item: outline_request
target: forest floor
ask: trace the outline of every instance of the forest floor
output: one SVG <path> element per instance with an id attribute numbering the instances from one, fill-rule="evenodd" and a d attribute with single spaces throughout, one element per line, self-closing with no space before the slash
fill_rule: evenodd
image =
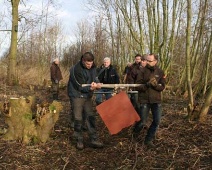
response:
<path id="1" fill-rule="evenodd" d="M 163 110 L 163 117 L 154 142 L 156 148 L 149 149 L 142 144 L 146 133 L 146 129 L 143 130 L 137 140 L 133 139 L 132 134 L 132 127 L 125 128 L 116 135 L 111 135 L 98 114 L 96 115 L 97 123 L 97 128 L 100 138 L 104 144 L 103 149 L 94 149 L 89 147 L 89 142 L 87 136 L 85 139 L 85 149 L 80 151 L 76 149 L 72 137 L 73 131 L 70 127 L 70 106 L 69 99 L 66 94 L 65 88 L 60 94 L 60 100 L 64 108 L 51 134 L 50 139 L 47 143 L 35 145 L 25 145 L 18 141 L 4 141 L 0 134 L 0 169 L 5 170 L 92 170 L 141 170 L 151 170 L 149 169 L 159 170 L 163 169 L 176 170 L 186 169 L 193 170 L 212 170 L 212 114 L 210 109 L 206 122 L 202 123 L 194 122 L 189 122 L 186 118 L 186 101 L 176 96 L 164 95 Z M 33 94 L 42 99 L 51 97 L 50 93 L 47 89 L 41 90 L 31 90 L 18 87 L 7 87 L 7 94 L 13 96 L 28 96 Z M 0 128 L 4 130 L 7 126 L 4 121 L 4 116 L 0 113 Z M 2 97 L 6 92 L 0 88 L 0 101 L 2 105 Z"/>

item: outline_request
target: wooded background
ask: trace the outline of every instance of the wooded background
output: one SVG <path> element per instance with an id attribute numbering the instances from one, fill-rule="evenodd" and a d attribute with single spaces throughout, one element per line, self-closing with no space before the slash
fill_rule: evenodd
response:
<path id="1" fill-rule="evenodd" d="M 27 0 L 13 0 L 4 2 L 8 4 L 8 9 L 11 13 L 11 16 L 7 16 L 3 13 L 0 13 L 0 24 L 4 24 L 4 18 L 11 17 L 11 45 L 7 52 L 1 58 L 1 79 L 5 81 L 8 85 L 16 85 L 25 82 L 41 85 L 44 79 L 49 79 L 49 68 L 53 58 L 59 57 L 61 61 L 61 67 L 63 71 L 64 81 L 66 84 L 69 74 L 70 67 L 78 61 L 83 53 L 90 50 L 96 56 L 95 61 L 97 65 L 101 65 L 103 57 L 112 57 L 112 64 L 116 66 L 121 77 L 128 61 L 133 62 L 134 56 L 138 53 L 142 54 L 155 53 L 159 55 L 159 65 L 164 71 L 167 77 L 167 90 L 174 95 L 182 95 L 188 99 L 188 115 L 191 120 L 196 116 L 200 120 L 204 120 L 212 101 L 212 73 L 210 70 L 212 63 L 211 57 L 212 41 L 212 1 L 206 0 L 175 0 L 171 1 L 167 0 L 88 0 L 84 2 L 87 8 L 96 14 L 93 20 L 80 20 L 77 24 L 77 30 L 75 30 L 75 41 L 64 46 L 64 38 L 62 23 L 57 18 L 56 14 L 50 12 L 49 7 L 57 7 L 57 1 L 51 0 L 43 0 L 43 7 L 35 14 L 32 13 L 32 6 L 23 11 L 18 11 L 18 6 L 23 2 L 27 8 Z M 0 43 L 3 43 L 4 37 L 0 37 Z"/>

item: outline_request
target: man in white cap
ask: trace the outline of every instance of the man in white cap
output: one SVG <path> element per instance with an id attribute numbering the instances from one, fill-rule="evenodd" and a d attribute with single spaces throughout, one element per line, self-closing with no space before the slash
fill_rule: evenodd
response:
<path id="1" fill-rule="evenodd" d="M 61 71 L 59 65 L 59 58 L 55 58 L 53 61 L 53 62 L 50 68 L 50 72 L 51 76 L 52 86 L 53 100 L 58 100 L 59 90 L 59 81 L 63 79 Z"/>

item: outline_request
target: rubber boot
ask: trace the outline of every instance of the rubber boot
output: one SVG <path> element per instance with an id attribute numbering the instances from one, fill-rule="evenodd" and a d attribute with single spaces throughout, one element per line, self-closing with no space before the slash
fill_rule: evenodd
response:
<path id="1" fill-rule="evenodd" d="M 145 146 L 146 144 L 147 148 L 155 148 L 155 146 L 152 141 L 152 137 L 151 139 L 148 135 L 145 137 L 144 144 Z"/>
<path id="2" fill-rule="evenodd" d="M 91 147 L 96 148 L 102 148 L 103 147 L 103 143 L 101 142 L 96 138 L 92 138 L 91 141 Z"/>
<path id="3" fill-rule="evenodd" d="M 77 142 L 76 147 L 77 149 L 82 150 L 84 149 L 83 138 L 77 138 Z"/>
<path id="4" fill-rule="evenodd" d="M 137 140 L 139 137 L 140 133 L 143 128 L 143 124 L 140 120 L 138 123 L 137 121 L 133 129 L 133 138 Z"/>
<path id="5" fill-rule="evenodd" d="M 76 138 L 77 144 L 76 143 L 76 148 L 80 150 L 84 149 L 83 140 L 82 131 L 81 127 L 82 125 L 82 121 L 80 120 L 75 120 L 74 123 L 74 138 Z"/>
<path id="6" fill-rule="evenodd" d="M 155 146 L 152 141 L 149 141 L 145 140 L 144 143 L 148 148 L 155 148 Z"/>

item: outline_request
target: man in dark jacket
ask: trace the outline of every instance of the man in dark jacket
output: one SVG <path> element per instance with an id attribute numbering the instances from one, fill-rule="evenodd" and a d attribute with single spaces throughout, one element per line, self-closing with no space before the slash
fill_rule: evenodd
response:
<path id="1" fill-rule="evenodd" d="M 137 91 L 138 89 L 138 101 L 140 105 L 139 111 L 139 115 L 141 119 L 140 121 L 135 124 L 134 131 L 133 131 L 136 136 L 142 129 L 146 123 L 147 121 L 149 111 L 151 110 L 153 119 L 152 123 L 149 128 L 147 134 L 145 138 L 144 144 L 151 147 L 154 147 L 152 140 L 153 140 L 160 122 L 161 118 L 162 111 L 161 102 L 161 92 L 164 90 L 165 86 L 165 76 L 163 71 L 156 65 L 158 61 L 158 56 L 154 54 L 149 54 L 146 59 L 147 61 L 147 66 L 142 69 L 141 70 L 137 76 L 136 83 L 139 84 L 143 84 L 143 85 L 136 88 Z"/>
<path id="2" fill-rule="evenodd" d="M 127 65 L 124 70 L 123 75 L 123 83 L 128 83 L 126 82 L 127 80 L 127 75 L 131 68 L 132 63 L 128 62 Z"/>
<path id="3" fill-rule="evenodd" d="M 97 77 L 99 82 L 105 84 L 118 84 L 120 83 L 119 76 L 116 70 L 111 64 L 111 59 L 108 57 L 106 57 L 105 56 L 103 65 L 98 69 L 98 72 Z M 107 100 L 112 97 L 113 89 L 109 88 L 101 88 L 101 89 L 97 91 L 100 93 L 96 94 L 96 104 L 98 105 L 102 103 L 102 99 L 103 93 L 105 96 L 106 100 Z M 105 93 L 103 92 L 107 92 Z"/>
<path id="4" fill-rule="evenodd" d="M 59 90 L 59 81 L 62 80 L 62 75 L 59 65 L 59 59 L 57 58 L 55 59 L 54 59 L 52 64 L 50 68 L 50 73 L 52 84 L 52 90 L 53 96 L 53 100 L 58 100 Z"/>
<path id="5" fill-rule="evenodd" d="M 84 113 L 86 117 L 88 131 L 91 141 L 91 146 L 96 148 L 100 148 L 104 145 L 98 140 L 98 138 L 95 125 L 95 118 L 93 109 L 92 102 L 93 91 L 97 89 L 101 88 L 101 84 L 95 82 L 96 74 L 96 68 L 94 64 L 94 57 L 92 53 L 88 52 L 87 52 L 82 55 L 81 59 L 77 64 L 72 67 L 70 71 L 70 75 L 68 85 L 68 94 L 73 105 L 74 121 L 74 137 L 76 138 L 77 142 L 76 148 L 79 149 L 84 149 L 83 138 L 82 128 L 83 116 Z M 82 87 L 82 84 L 90 84 L 90 86 Z"/>
<path id="6" fill-rule="evenodd" d="M 137 75 L 137 73 L 140 69 L 142 67 L 141 62 L 142 64 L 142 55 L 140 54 L 136 54 L 135 56 L 135 60 L 133 64 L 131 65 L 127 74 L 126 81 L 127 84 L 135 84 L 136 79 Z M 130 94 L 130 100 L 136 111 L 138 111 L 137 109 L 137 105 L 138 95 L 136 94 Z"/>

